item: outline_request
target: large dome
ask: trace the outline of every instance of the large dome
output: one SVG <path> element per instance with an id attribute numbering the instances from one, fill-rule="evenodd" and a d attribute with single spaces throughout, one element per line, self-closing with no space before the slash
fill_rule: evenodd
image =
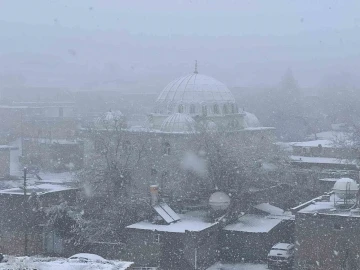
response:
<path id="1" fill-rule="evenodd" d="M 172 81 L 165 87 L 156 100 L 156 113 L 164 114 L 181 113 L 187 113 L 192 115 L 201 114 L 230 114 L 237 113 L 237 109 L 234 97 L 231 92 L 226 86 L 226 85 L 211 77 L 194 72 L 194 73 L 181 77 Z"/>

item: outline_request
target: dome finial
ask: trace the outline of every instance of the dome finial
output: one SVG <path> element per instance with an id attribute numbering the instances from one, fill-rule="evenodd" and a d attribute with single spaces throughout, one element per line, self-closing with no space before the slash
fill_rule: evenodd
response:
<path id="1" fill-rule="evenodd" d="M 198 74 L 197 65 L 197 60 L 195 60 L 195 68 L 194 73 L 197 74 Z"/>

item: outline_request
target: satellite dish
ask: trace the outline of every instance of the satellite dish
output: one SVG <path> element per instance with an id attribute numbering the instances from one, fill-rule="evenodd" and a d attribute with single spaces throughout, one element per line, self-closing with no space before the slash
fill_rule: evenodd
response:
<path id="1" fill-rule="evenodd" d="M 218 191 L 212 194 L 209 199 L 209 204 L 214 211 L 218 211 L 225 210 L 229 207 L 231 199 L 230 198 L 226 193 Z"/>
<path id="2" fill-rule="evenodd" d="M 358 184 L 353 179 L 347 178 L 342 178 L 338 180 L 337 180 L 334 185 L 333 190 L 337 197 L 341 199 L 351 198 L 355 198 L 357 193 L 359 189 Z"/>

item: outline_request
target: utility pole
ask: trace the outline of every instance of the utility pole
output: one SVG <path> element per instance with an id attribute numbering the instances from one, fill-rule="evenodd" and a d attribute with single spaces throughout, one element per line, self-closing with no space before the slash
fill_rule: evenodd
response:
<path id="1" fill-rule="evenodd" d="M 27 169 L 25 166 L 23 170 L 24 176 L 23 175 L 24 181 L 23 185 L 24 197 L 24 204 L 23 208 L 24 212 L 24 223 L 23 221 L 24 227 L 24 255 L 27 256 L 28 254 L 28 214 L 28 209 L 27 190 Z"/>
<path id="2" fill-rule="evenodd" d="M 24 140 L 23 135 L 24 137 L 23 130 L 23 111 L 24 110 L 20 109 L 21 123 L 20 122 L 21 127 L 20 125 L 21 139 L 21 156 L 23 159 L 24 153 Z"/>

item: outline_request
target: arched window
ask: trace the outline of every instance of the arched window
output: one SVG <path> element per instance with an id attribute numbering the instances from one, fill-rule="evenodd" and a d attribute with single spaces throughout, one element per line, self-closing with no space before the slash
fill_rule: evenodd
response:
<path id="1" fill-rule="evenodd" d="M 234 114 L 235 114 L 235 105 L 233 104 L 231 104 L 231 113 Z"/>
<path id="2" fill-rule="evenodd" d="M 178 107 L 178 113 L 183 113 L 184 111 L 184 107 L 181 103 Z"/>
<path id="3" fill-rule="evenodd" d="M 219 114 L 219 108 L 218 104 L 214 104 L 213 108 L 214 114 Z"/>
<path id="4" fill-rule="evenodd" d="M 192 104 L 190 106 L 190 114 L 195 114 L 195 106 L 196 105 Z"/>
<path id="5" fill-rule="evenodd" d="M 169 142 L 165 142 L 163 145 L 163 153 L 166 155 L 170 155 L 171 151 L 171 147 Z"/>
<path id="6" fill-rule="evenodd" d="M 228 114 L 228 109 L 227 104 L 224 104 L 223 107 L 223 114 Z"/>
<path id="7" fill-rule="evenodd" d="M 207 116 L 207 107 L 208 106 L 204 105 L 202 107 L 202 114 L 203 116 Z"/>

